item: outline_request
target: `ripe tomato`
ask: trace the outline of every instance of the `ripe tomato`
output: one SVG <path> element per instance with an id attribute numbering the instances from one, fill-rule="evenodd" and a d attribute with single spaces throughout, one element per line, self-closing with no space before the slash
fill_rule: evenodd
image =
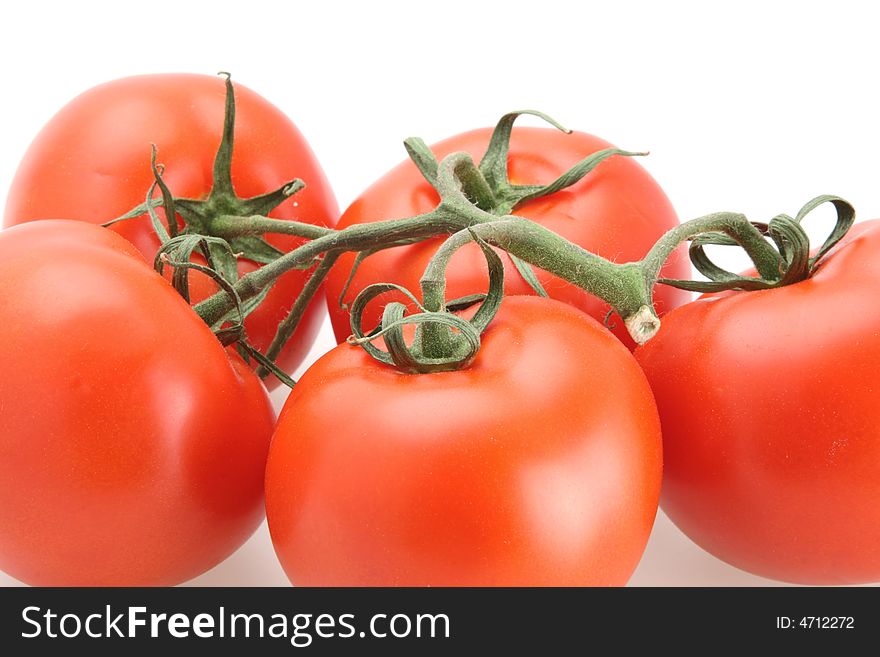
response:
<path id="1" fill-rule="evenodd" d="M 86 91 L 60 110 L 41 131 L 27 151 L 12 183 L 5 210 L 4 225 L 9 226 L 37 219 L 74 219 L 102 224 L 142 203 L 153 180 L 150 165 L 150 143 L 158 145 L 160 162 L 166 165 L 164 178 L 174 196 L 201 199 L 211 190 L 213 160 L 221 138 L 224 115 L 224 81 L 219 77 L 185 74 L 160 74 L 119 79 Z M 319 164 L 301 133 L 282 112 L 248 88 L 235 84 L 236 115 L 232 180 L 239 197 L 249 197 L 271 191 L 295 177 L 303 179 L 308 186 L 274 210 L 270 216 L 331 225 L 338 215 L 335 199 Z M 287 272 L 271 289 L 265 302 L 245 321 L 249 339 L 254 346 L 264 351 L 308 277 L 306 271 Z M 301 362 L 315 338 L 322 314 L 316 306 L 309 310 L 277 362 L 285 371 L 292 371 Z M 151 263 L 160 243 L 146 217 L 115 224 L 112 228 L 135 245 Z M 192 301 L 199 301 L 217 291 L 214 282 L 200 274 L 191 274 Z M 285 252 L 301 242 L 289 236 L 270 236 L 267 241 Z M 239 260 L 240 275 L 258 268 L 256 262 Z"/>
<path id="2" fill-rule="evenodd" d="M 555 194 L 530 201 L 513 211 L 548 228 L 592 252 L 618 262 L 641 259 L 660 236 L 679 223 L 673 208 L 660 187 L 634 158 L 615 156 L 605 161 L 575 185 Z M 611 145 L 595 136 L 577 132 L 567 134 L 549 128 L 514 128 L 508 157 L 510 181 L 517 185 L 549 183 L 585 157 Z M 387 173 L 357 198 L 342 215 L 338 227 L 384 219 L 402 218 L 430 211 L 440 199 L 413 163 L 408 160 Z M 372 283 L 393 282 L 415 291 L 426 265 L 443 238 L 374 253 L 364 260 L 352 282 L 345 300 L 349 303 L 360 290 Z M 470 294 L 486 285 L 486 262 L 475 243 L 458 251 L 450 266 L 447 281 L 449 298 Z M 545 272 L 536 269 L 537 277 L 551 297 L 569 303 L 602 321 L 610 307 L 592 295 Z M 354 262 L 354 254 L 345 254 L 330 273 L 327 282 L 329 312 L 338 342 L 350 335 L 348 314 L 338 301 Z M 452 152 L 466 151 L 478 162 L 489 142 L 491 130 L 483 129 L 459 134 L 431 147 L 438 159 Z M 658 286 L 654 302 L 660 313 L 686 302 L 690 294 L 673 288 Z M 530 294 L 531 289 L 505 256 L 505 290 L 507 294 Z M 678 250 L 663 268 L 664 278 L 686 278 L 690 271 L 684 250 Z M 371 327 L 380 323 L 382 304 L 372 303 L 364 317 L 364 326 Z M 617 321 L 613 332 L 631 348 L 635 347 L 622 322 Z"/>
<path id="3" fill-rule="evenodd" d="M 880 222 L 859 225 L 823 261 L 811 279 L 773 290 L 711 294 L 667 314 L 657 336 L 635 352 L 655 392 L 663 430 L 665 468 L 662 507 L 674 522 L 703 548 L 736 566 L 767 577 L 801 583 L 834 584 L 880 581 L 880 411 L 873 382 L 880 367 L 880 309 L 875 302 L 880 283 Z"/>
<path id="4" fill-rule="evenodd" d="M 623 585 L 640 559 L 655 517 L 662 470 L 659 426 L 653 399 L 644 377 L 628 351 L 596 321 L 561 302 L 525 296 L 506 298 L 482 340 L 482 348 L 471 365 L 462 371 L 407 375 L 374 360 L 361 349 L 344 343 L 328 353 L 306 372 L 284 406 L 271 446 L 266 479 L 267 515 L 275 549 L 290 580 L 300 585 Z"/>
<path id="5" fill-rule="evenodd" d="M 135 247 L 109 230 L 74 221 L 40 221 L 0 232 L 0 309 L 4 375 L 0 379 L 0 570 L 35 585 L 172 585 L 194 577 L 218 563 L 241 545 L 261 522 L 264 468 L 274 417 L 264 386 L 236 354 L 227 351 L 177 293 L 143 261 Z"/>

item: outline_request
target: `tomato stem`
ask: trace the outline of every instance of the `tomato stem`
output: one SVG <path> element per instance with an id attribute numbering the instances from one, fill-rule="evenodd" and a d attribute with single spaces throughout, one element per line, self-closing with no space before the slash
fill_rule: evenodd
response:
<path id="1" fill-rule="evenodd" d="M 444 242 L 429 262 L 421 282 L 427 308 L 436 307 L 447 265 L 453 253 L 475 236 L 565 280 L 606 301 L 625 319 L 641 311 L 643 307 L 651 308 L 651 285 L 640 263 L 614 263 L 592 253 L 537 224 L 513 215 L 499 219 L 474 226 L 467 230 L 460 231 Z M 644 341 L 643 330 L 632 336 L 640 342 Z"/>
<path id="2" fill-rule="evenodd" d="M 662 266 L 679 245 L 701 234 L 719 232 L 729 236 L 748 253 L 761 276 L 770 279 L 780 276 L 780 256 L 765 239 L 760 230 L 756 227 L 743 215 L 738 213 L 721 212 L 711 214 L 680 224 L 663 235 L 650 250 L 643 260 L 646 277 L 653 282 L 657 280 Z"/>
<path id="3" fill-rule="evenodd" d="M 214 218 L 211 223 L 213 234 L 227 238 L 254 236 L 269 233 L 295 236 L 310 239 L 314 239 L 336 233 L 333 229 L 309 223 L 270 218 L 260 215 L 253 215 L 244 217 L 236 215 L 221 215 Z"/>
<path id="4" fill-rule="evenodd" d="M 273 361 L 278 357 L 284 346 L 294 334 L 308 307 L 329 272 L 341 254 L 341 251 L 328 251 L 314 270 L 300 293 L 297 297 L 288 315 L 282 320 L 277 329 L 276 333 L 265 354 L 266 358 Z M 269 372 L 262 364 L 256 372 L 261 376 L 266 376 Z"/>
<path id="5" fill-rule="evenodd" d="M 639 345 L 650 339 L 659 330 L 660 322 L 651 303 L 652 288 L 659 282 L 680 283 L 658 279 L 661 267 L 680 243 L 691 240 L 699 253 L 706 240 L 742 247 L 753 261 L 759 274 L 757 278 L 739 277 L 735 280 L 686 281 L 690 287 L 709 284 L 709 289 L 732 289 L 752 285 L 750 289 L 787 285 L 801 280 L 814 270 L 822 256 L 840 240 L 851 225 L 854 217 L 851 205 L 837 197 L 821 196 L 808 203 L 795 219 L 780 214 L 768 224 L 754 224 L 740 213 L 715 213 L 686 222 L 666 233 L 640 262 L 616 264 L 588 252 L 536 224 L 512 215 L 471 226 L 454 234 L 442 244 L 430 261 L 420 282 L 422 294 L 422 314 L 435 315 L 445 309 L 445 271 L 455 251 L 472 240 L 496 246 L 578 286 L 610 303 L 623 319 L 631 336 Z M 808 241 L 799 221 L 815 208 L 826 202 L 831 202 L 839 213 L 835 228 L 818 253 L 810 259 Z M 458 347 L 449 326 L 441 322 L 431 322 L 428 316 L 419 326 L 416 336 L 416 345 L 419 352 L 437 359 L 445 355 L 451 360 Z M 438 182 L 444 170 L 455 169 L 455 160 L 466 161 L 466 155 L 459 155 L 438 169 Z M 404 322 L 402 310 L 397 309 L 392 323 L 398 325 Z M 412 363 L 407 363 L 407 371 L 434 371 L 417 369 Z M 764 238 L 767 234 L 776 242 L 776 248 Z M 387 316 L 383 321 L 381 333 L 387 328 Z"/>
<path id="6" fill-rule="evenodd" d="M 453 153 L 435 166 L 423 163 L 442 199 L 434 211 L 415 217 L 358 224 L 339 231 L 283 221 L 288 232 L 313 240 L 240 279 L 233 288 L 243 302 L 256 296 L 283 273 L 294 268 L 310 267 L 323 256 L 294 308 L 277 333 L 270 350 L 270 358 L 277 354 L 300 320 L 307 305 L 337 257 L 345 250 L 368 254 L 384 248 L 447 234 L 451 235 L 432 257 L 421 280 L 422 301 L 420 315 L 406 315 L 406 307 L 398 303 L 387 306 L 382 325 L 374 334 L 364 334 L 358 325 L 355 342 L 366 346 L 371 336 L 383 335 L 389 348 L 387 359 L 407 371 L 433 371 L 461 367 L 472 358 L 479 336 L 447 316 L 444 274 L 454 252 L 470 241 L 477 241 L 485 251 L 491 245 L 559 277 L 606 301 L 620 315 L 633 339 L 641 345 L 658 332 L 661 323 L 652 305 L 652 291 L 657 282 L 690 289 L 755 289 L 789 284 L 810 274 L 821 256 L 844 235 L 853 220 L 852 206 L 837 197 L 817 197 L 794 219 L 781 214 L 768 224 L 752 223 L 743 214 L 726 212 L 709 214 L 677 226 L 664 235 L 639 262 L 615 263 L 591 253 L 542 226 L 515 215 L 499 216 L 479 206 L 485 186 L 473 183 L 482 175 L 467 153 Z M 740 245 L 756 265 L 758 277 L 742 277 L 724 272 L 700 257 L 705 243 Z M 831 202 L 838 211 L 838 223 L 818 255 L 811 259 L 800 219 L 823 202 Z M 710 281 L 678 281 L 659 278 L 661 268 L 680 243 L 690 241 L 695 264 Z M 218 294 L 196 306 L 196 311 L 212 326 L 229 312 L 232 302 L 227 294 Z M 408 348 L 399 331 L 405 323 L 417 323 L 416 342 Z M 241 223 L 255 231 L 269 227 L 265 218 L 251 217 Z M 353 330 L 365 306 L 363 295 L 352 308 Z M 367 301 L 378 295 L 377 288 L 371 286 Z"/>
<path id="7" fill-rule="evenodd" d="M 231 173 L 236 105 L 233 85 L 229 73 L 223 73 L 226 91 L 223 130 L 212 168 L 212 188 L 206 199 L 174 198 L 161 180 L 161 166 L 153 161 L 155 184 L 162 191 L 162 199 L 154 199 L 152 190 L 146 202 L 108 224 L 149 213 L 163 245 L 161 253 L 174 254 L 173 262 L 183 261 L 196 250 L 203 253 L 227 283 L 217 294 L 194 307 L 204 320 L 218 332 L 228 322 L 236 323 L 262 301 L 270 286 L 290 269 L 313 269 L 312 274 L 284 321 L 280 325 L 266 355 L 274 359 L 294 331 L 333 263 L 345 251 L 358 252 L 357 264 L 376 251 L 456 232 L 509 217 L 511 211 L 523 202 L 556 192 L 577 182 L 607 158 L 617 155 L 631 156 L 640 154 L 610 148 L 590 155 L 548 185 L 513 185 L 508 178 L 507 162 L 513 124 L 520 115 L 529 114 L 541 118 L 562 131 L 571 132 L 545 114 L 530 110 L 507 113 L 498 122 L 479 166 L 468 156 L 458 153 L 439 162 L 422 140 L 410 139 L 404 143 L 414 162 L 442 199 L 435 211 L 417 217 L 357 225 L 340 232 L 308 223 L 271 219 L 266 215 L 305 185 L 297 178 L 268 193 L 244 200 L 235 194 Z M 527 261 L 548 262 L 536 252 L 542 250 L 538 245 L 525 257 L 518 257 L 518 251 L 528 252 L 526 243 L 512 239 L 509 255 L 523 279 L 540 295 L 547 295 Z M 292 235 L 312 241 L 284 255 L 263 239 L 268 234 Z M 235 259 L 244 257 L 264 266 L 239 279 Z M 178 237 L 177 222 L 172 218 L 167 231 L 154 210 L 164 206 L 167 216 L 179 215 L 185 224 Z M 181 294 L 188 299 L 187 267 L 173 277 Z M 446 347 L 435 348 L 426 339 L 425 350 L 446 351 Z M 484 230 L 489 239 L 498 239 L 493 228 Z M 543 231 L 544 242 L 553 241 L 549 231 Z M 476 232 L 470 236 L 488 248 Z M 441 333 L 426 325 L 425 334 Z M 216 242 L 218 238 L 229 243 L 225 248 Z M 560 249 L 560 237 L 551 248 Z M 594 257 L 581 249 L 582 257 Z"/>
<path id="8" fill-rule="evenodd" d="M 553 194 L 578 182 L 604 160 L 615 155 L 628 156 L 640 156 L 648 153 L 626 151 L 614 148 L 605 149 L 587 156 L 548 185 L 514 185 L 509 181 L 508 158 L 513 125 L 517 118 L 524 115 L 537 116 L 563 132 L 572 132 L 547 115 L 534 110 L 521 110 L 508 113 L 501 117 L 492 133 L 488 147 L 478 167 L 469 156 L 456 158 L 444 174 L 435 157 L 423 140 L 409 137 L 404 143 L 408 153 L 425 178 L 435 189 L 443 200 L 457 192 L 474 207 L 497 217 L 507 216 L 515 209 L 528 201 Z M 530 266 L 515 256 L 510 255 L 514 265 L 527 284 L 540 296 L 548 296 Z"/>
<path id="9" fill-rule="evenodd" d="M 740 213 L 715 213 L 681 224 L 664 235 L 639 262 L 615 263 L 591 253 L 536 223 L 510 213 L 524 203 L 572 186 L 609 157 L 645 155 L 611 148 L 589 155 L 548 185 L 514 185 L 509 181 L 508 158 L 513 124 L 520 115 L 534 114 L 563 131 L 569 131 L 545 114 L 529 110 L 508 113 L 499 120 L 478 166 L 467 153 L 453 153 L 439 161 L 423 141 L 413 137 L 404 142 L 410 157 L 441 198 L 433 211 L 413 217 L 357 224 L 340 231 L 308 223 L 273 219 L 266 215 L 305 185 L 297 178 L 266 194 L 244 200 L 235 196 L 231 174 L 235 111 L 234 89 L 226 73 L 226 100 L 223 132 L 213 166 L 213 186 L 207 200 L 174 198 L 161 180 L 161 166 L 152 161 L 156 181 L 145 203 L 117 220 L 149 213 L 163 242 L 162 255 L 182 268 L 174 277 L 181 294 L 188 298 L 185 261 L 198 249 L 225 282 L 218 293 L 194 307 L 207 324 L 224 335 L 241 330 L 241 320 L 260 303 L 276 280 L 291 269 L 312 269 L 311 276 L 277 331 L 265 357 L 273 361 L 294 332 L 328 272 L 343 252 L 357 252 L 355 267 L 374 252 L 443 235 L 449 236 L 431 259 L 420 282 L 423 302 L 415 302 L 421 313 L 407 316 L 403 303 L 386 305 L 382 326 L 364 335 L 359 322 L 368 301 L 394 288 L 415 300 L 410 292 L 386 285 L 371 286 L 357 297 L 352 307 L 353 340 L 379 359 L 415 373 L 465 367 L 479 348 L 480 334 L 491 320 L 503 294 L 503 268 L 492 246 L 507 251 L 521 276 L 538 294 L 547 295 L 531 268 L 532 264 L 610 303 L 638 344 L 647 341 L 659 330 L 660 322 L 651 302 L 654 285 L 662 283 L 690 290 L 759 289 L 790 284 L 810 276 L 822 258 L 845 234 L 855 217 L 851 206 L 838 197 L 822 196 L 808 203 L 795 218 L 780 214 L 767 224 L 753 223 Z M 455 250 L 476 240 L 488 261 L 490 276 L 489 294 L 468 301 L 482 304 L 470 322 L 449 311 L 445 297 L 445 273 Z M 800 224 L 808 213 L 825 202 L 833 203 L 838 216 L 833 232 L 814 256 L 809 255 L 809 241 Z M 706 244 L 739 245 L 756 265 L 757 277 L 743 277 L 717 267 L 704 253 Z M 662 266 L 679 245 L 689 240 L 691 260 L 708 281 L 659 279 Z M 281 253 L 262 238 L 269 234 L 293 235 L 310 241 L 287 253 Z M 154 209 L 162 205 L 173 216 L 176 210 L 187 224 L 179 236 L 174 220 L 166 232 Z M 238 279 L 235 257 L 246 257 L 264 266 Z M 410 347 L 403 338 L 402 325 L 416 323 L 416 338 Z M 389 351 L 385 353 L 370 344 L 371 338 L 383 336 Z M 151 198 L 157 185 L 163 198 Z M 261 375 L 269 370 L 261 359 Z"/>

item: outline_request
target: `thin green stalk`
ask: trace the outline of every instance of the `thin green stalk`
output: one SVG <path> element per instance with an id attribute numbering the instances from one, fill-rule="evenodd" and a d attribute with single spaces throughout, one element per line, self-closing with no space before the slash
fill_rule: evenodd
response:
<path id="1" fill-rule="evenodd" d="M 275 335 L 265 354 L 266 358 L 272 361 L 276 360 L 285 345 L 293 335 L 301 321 L 306 309 L 342 252 L 330 252 L 326 254 L 307 281 L 303 289 L 297 298 L 290 312 L 279 325 Z M 256 372 L 261 376 L 268 374 L 268 370 L 262 366 Z"/>
<path id="2" fill-rule="evenodd" d="M 248 300 L 289 270 L 310 265 L 315 259 L 330 251 L 360 251 L 372 248 L 381 243 L 412 239 L 426 239 L 456 232 L 476 221 L 470 212 L 468 217 L 451 211 L 442 203 L 434 211 L 416 217 L 353 225 L 343 230 L 332 232 L 317 238 L 287 253 L 268 264 L 242 277 L 234 286 L 241 299 Z M 227 295 L 218 293 L 195 306 L 195 311 L 211 326 L 232 308 Z"/>
<path id="3" fill-rule="evenodd" d="M 758 272 L 762 277 L 770 279 L 779 276 L 781 261 L 779 254 L 756 227 L 743 214 L 722 212 L 707 215 L 681 224 L 668 231 L 654 245 L 642 261 L 646 277 L 653 282 L 658 279 L 660 270 L 675 249 L 682 243 L 703 233 L 720 232 L 729 236 L 745 250 L 755 265 Z"/>
<path id="4" fill-rule="evenodd" d="M 210 227 L 210 233 L 228 240 L 238 237 L 253 236 L 261 236 L 265 234 L 277 234 L 294 236 L 309 239 L 315 239 L 336 233 L 334 229 L 308 223 L 271 218 L 260 215 L 244 217 L 233 215 L 221 215 L 211 220 Z"/>

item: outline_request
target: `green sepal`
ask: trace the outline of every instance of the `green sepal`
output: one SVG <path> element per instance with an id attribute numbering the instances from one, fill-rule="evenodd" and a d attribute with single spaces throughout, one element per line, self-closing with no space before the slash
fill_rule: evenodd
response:
<path id="1" fill-rule="evenodd" d="M 223 230 L 213 224 L 213 218 L 235 216 L 245 218 L 267 215 L 285 201 L 305 187 L 305 182 L 296 178 L 267 193 L 249 198 L 238 198 L 233 188 L 231 168 L 234 139 L 235 109 L 235 94 L 229 73 L 220 73 L 225 79 L 226 93 L 224 119 L 221 139 L 213 163 L 212 188 L 206 199 L 175 198 L 162 179 L 162 166 L 156 164 L 156 147 L 152 146 L 151 163 L 154 179 L 145 202 L 103 225 L 109 225 L 148 214 L 155 231 L 162 243 L 177 237 L 178 229 L 176 218 L 178 214 L 186 226 L 180 232 L 228 239 L 235 253 L 260 264 L 268 264 L 284 254 L 259 235 L 243 233 L 234 226 L 226 225 Z M 167 229 L 154 210 L 164 206 L 168 222 Z M 157 186 L 161 192 L 161 199 L 152 198 Z M 231 280 L 228 275 L 232 270 L 227 267 L 226 279 Z"/>
<path id="2" fill-rule="evenodd" d="M 294 179 L 285 183 L 277 189 L 262 195 L 246 199 L 239 199 L 238 204 L 238 212 L 239 216 L 267 215 L 285 201 L 306 187 L 305 183 L 300 179 Z"/>
<path id="3" fill-rule="evenodd" d="M 408 138 L 404 143 L 407 153 L 427 181 L 435 188 L 442 198 L 450 176 L 454 178 L 464 196 L 477 208 L 500 217 L 509 215 L 518 207 L 529 201 L 553 194 L 575 184 L 591 172 L 603 161 L 614 156 L 641 156 L 647 153 L 610 148 L 590 154 L 548 184 L 514 185 L 510 183 L 508 169 L 509 148 L 514 124 L 517 118 L 523 115 L 537 116 L 563 132 L 572 133 L 549 115 L 534 110 L 522 110 L 505 114 L 495 126 L 487 149 L 478 166 L 470 159 L 459 158 L 455 163 L 454 172 L 447 170 L 443 173 L 446 179 L 441 180 L 440 166 L 436 157 L 423 140 L 417 137 Z M 511 255 L 513 263 L 525 282 L 540 296 L 548 296 L 533 270 L 527 263 Z"/>

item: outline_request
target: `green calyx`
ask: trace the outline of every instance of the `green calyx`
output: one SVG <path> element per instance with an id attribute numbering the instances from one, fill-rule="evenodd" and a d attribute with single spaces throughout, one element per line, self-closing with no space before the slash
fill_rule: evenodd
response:
<path id="1" fill-rule="evenodd" d="M 150 214 L 156 231 L 163 243 L 182 234 L 200 235 L 224 239 L 231 247 L 231 253 L 264 265 L 278 258 L 283 253 L 263 239 L 262 234 L 273 230 L 281 221 L 264 217 L 305 186 L 300 179 L 292 179 L 277 189 L 251 198 L 239 198 L 234 190 L 231 174 L 235 119 L 235 96 L 230 74 L 221 72 L 225 79 L 226 93 L 224 120 L 221 141 L 214 159 L 211 190 L 204 199 L 177 198 L 172 195 L 161 180 L 162 169 L 155 164 L 155 145 L 153 149 L 153 168 L 156 184 L 144 202 L 123 215 L 104 224 L 108 226 L 118 222 Z M 166 208 L 167 228 L 152 212 L 158 207 Z M 152 198 L 157 184 L 163 193 L 160 199 Z M 177 222 L 169 218 L 176 215 L 183 220 L 184 226 L 179 228 Z M 221 256 L 218 251 L 218 258 L 226 260 L 233 256 Z"/>
<path id="2" fill-rule="evenodd" d="M 701 292 L 714 292 L 726 290 L 753 290 L 770 289 L 790 285 L 807 279 L 815 272 L 825 255 L 843 238 L 854 223 L 855 211 L 852 205 L 840 197 L 823 195 L 810 200 L 794 218 L 786 214 L 779 214 L 766 223 L 751 222 L 758 240 L 751 240 L 756 248 L 749 249 L 741 240 L 720 232 L 705 232 L 690 238 L 689 254 L 694 267 L 709 280 L 705 281 L 661 279 L 657 282 L 692 291 Z M 705 245 L 739 246 L 746 249 L 757 271 L 757 276 L 745 276 L 725 270 L 711 261 L 705 250 Z M 825 203 L 832 204 L 836 212 L 836 221 L 832 231 L 815 254 L 811 254 L 810 240 L 802 225 L 803 219 L 814 210 Z"/>
<path id="3" fill-rule="evenodd" d="M 446 227 L 432 234 L 400 235 L 395 239 L 379 239 L 368 248 L 360 249 L 338 300 L 339 306 L 349 309 L 344 300 L 357 271 L 364 259 L 382 250 L 412 243 L 444 233 L 450 234 L 469 227 L 505 219 L 518 219 L 536 225 L 524 217 L 520 218 L 510 214 L 516 208 L 527 201 L 556 193 L 576 183 L 596 168 L 601 162 L 616 155 L 638 156 L 647 154 L 613 148 L 605 149 L 587 156 L 555 180 L 546 185 L 512 185 L 508 175 L 508 156 L 513 124 L 517 117 L 526 114 L 538 116 L 564 132 L 571 132 L 545 114 L 530 110 L 506 113 L 498 123 L 490 139 L 489 146 L 478 166 L 466 152 L 450 153 L 439 162 L 424 141 L 419 138 L 408 138 L 404 143 L 409 155 L 427 181 L 434 187 L 440 199 L 438 206 L 429 214 L 401 221 L 416 225 L 430 217 Z M 530 264 L 520 255 L 502 246 L 523 280 L 540 296 L 548 296 Z"/>
<path id="4" fill-rule="evenodd" d="M 505 114 L 495 126 L 487 149 L 478 165 L 470 171 L 459 173 L 463 191 L 469 200 L 480 209 L 500 217 L 511 214 L 514 209 L 531 200 L 550 195 L 578 182 L 604 160 L 615 155 L 630 156 L 642 156 L 648 153 L 626 151 L 615 148 L 604 149 L 586 157 L 549 184 L 541 185 L 514 185 L 509 181 L 508 158 L 513 125 L 517 118 L 523 115 L 537 116 L 566 134 L 572 132 L 544 113 L 533 110 L 521 110 Z M 414 137 L 404 141 L 406 150 L 427 181 L 437 189 L 438 161 L 422 139 Z"/>
<path id="5" fill-rule="evenodd" d="M 627 151 L 615 148 L 604 149 L 586 157 L 549 184 L 541 185 L 514 185 L 509 181 L 508 158 L 513 126 L 517 118 L 523 115 L 537 116 L 559 130 L 568 134 L 572 132 L 548 115 L 535 110 L 518 110 L 503 115 L 494 128 L 488 147 L 479 164 L 475 166 L 468 158 L 465 166 L 460 166 L 456 172 L 456 179 L 464 196 L 475 208 L 497 217 L 509 216 L 514 210 L 528 201 L 550 195 L 577 183 L 603 161 L 615 155 L 628 156 L 642 156 L 648 153 Z M 425 142 L 417 137 L 405 139 L 404 145 L 410 157 L 427 181 L 444 197 L 439 175 L 440 164 Z M 512 262 L 522 277 L 537 294 L 546 297 L 546 292 L 531 267 L 519 257 L 509 253 Z"/>
<path id="6" fill-rule="evenodd" d="M 237 342 L 244 358 L 254 357 L 259 363 L 262 376 L 272 371 L 282 382 L 291 380 L 273 366 L 272 360 L 281 349 L 277 344 L 270 359 L 256 352 L 246 341 L 242 322 L 245 317 L 258 307 L 268 292 L 270 284 L 243 299 L 233 294 L 235 285 L 239 282 L 237 259 L 244 258 L 263 265 L 273 262 L 285 254 L 263 238 L 269 232 L 313 239 L 333 231 L 324 227 L 269 218 L 265 216 L 306 186 L 300 179 L 292 179 L 277 189 L 251 198 L 241 198 L 235 192 L 231 176 L 236 108 L 234 88 L 229 73 L 220 73 L 225 79 L 226 94 L 222 134 L 212 167 L 212 188 L 204 199 L 175 197 L 161 178 L 164 167 L 156 162 L 156 145 L 152 147 L 151 166 L 154 179 L 144 202 L 123 215 L 105 224 L 107 226 L 147 214 L 161 243 L 153 265 L 160 273 L 166 264 L 175 267 L 171 283 L 189 304 L 189 272 L 195 270 L 211 276 L 221 289 L 220 293 L 228 298 L 230 306 L 221 316 L 208 323 L 223 344 Z M 189 262 L 195 252 L 207 261 L 207 267 Z M 161 206 L 165 209 L 166 222 L 162 221 L 155 210 Z M 296 321 L 287 329 L 292 332 L 296 327 Z M 183 220 L 183 226 L 179 227 L 176 216 Z M 315 264 L 311 261 L 301 267 L 308 268 Z M 304 306 L 308 299 L 304 297 L 299 306 Z M 159 198 L 154 198 L 157 187 L 160 192 Z"/>
<path id="7" fill-rule="evenodd" d="M 503 298 L 504 272 L 503 264 L 495 251 L 473 231 L 469 231 L 470 235 L 479 245 L 487 261 L 489 272 L 489 290 L 485 295 L 477 294 L 447 302 L 445 298 L 445 267 L 450 255 L 434 259 L 420 282 L 423 298 L 421 303 L 409 290 L 394 284 L 376 284 L 368 286 L 357 296 L 352 306 L 350 318 L 353 335 L 349 339 L 349 343 L 362 346 L 370 355 L 381 362 L 395 366 L 403 372 L 420 374 L 456 370 L 467 367 L 478 353 L 481 342 L 480 337 L 495 316 Z M 364 333 L 362 325 L 363 314 L 368 303 L 377 296 L 390 291 L 402 292 L 416 307 L 419 313 L 407 315 L 407 306 L 398 302 L 392 302 L 385 307 L 381 324 L 368 334 Z M 481 305 L 469 321 L 455 314 L 475 304 Z M 410 346 L 403 333 L 406 324 L 415 324 L 415 334 Z M 381 336 L 388 350 L 383 350 L 371 343 Z"/>

